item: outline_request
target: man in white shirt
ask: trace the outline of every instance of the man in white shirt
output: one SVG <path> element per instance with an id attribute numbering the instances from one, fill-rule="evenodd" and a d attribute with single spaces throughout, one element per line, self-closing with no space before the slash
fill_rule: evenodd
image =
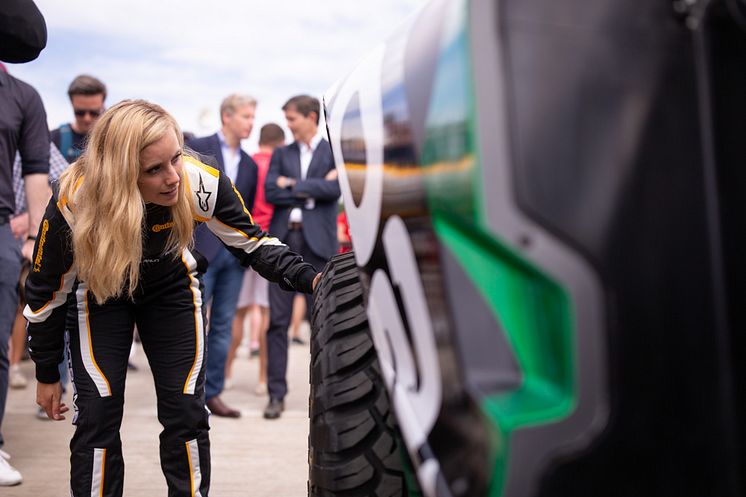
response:
<path id="1" fill-rule="evenodd" d="M 340 192 L 336 171 L 330 145 L 319 133 L 320 104 L 318 99 L 303 94 L 290 99 L 283 107 L 288 127 L 296 140 L 291 145 L 278 148 L 274 151 L 265 183 L 266 200 L 275 206 L 269 231 L 315 267 L 318 271 L 322 271 L 328 259 L 336 253 L 338 248 L 336 222 Z M 286 372 L 288 339 L 287 332 L 292 310 L 293 293 L 285 291 L 273 284 L 270 288 L 270 323 L 267 335 L 268 357 L 268 391 L 270 399 L 264 414 L 265 419 L 277 419 L 284 409 L 284 398 L 287 392 Z M 310 313 L 312 301 L 310 294 L 307 298 L 307 313 Z"/>

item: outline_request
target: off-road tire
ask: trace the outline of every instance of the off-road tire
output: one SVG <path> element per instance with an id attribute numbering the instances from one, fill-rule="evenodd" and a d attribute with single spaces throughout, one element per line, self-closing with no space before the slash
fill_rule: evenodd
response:
<path id="1" fill-rule="evenodd" d="M 334 256 L 325 268 L 314 298 L 312 319 L 310 376 L 309 495 L 315 497 L 387 497 L 411 495 L 407 488 L 395 421 L 381 376 L 374 346 L 371 337 L 363 299 L 363 293 L 353 253 Z"/>

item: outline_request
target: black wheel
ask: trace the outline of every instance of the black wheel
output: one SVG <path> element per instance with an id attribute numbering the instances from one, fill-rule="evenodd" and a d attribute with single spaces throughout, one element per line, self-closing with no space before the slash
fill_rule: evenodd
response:
<path id="1" fill-rule="evenodd" d="M 384 497 L 413 495 L 408 491 L 403 466 L 404 451 L 399 449 L 398 434 L 371 337 L 363 299 L 363 289 L 359 280 L 353 252 L 334 256 L 327 265 L 315 295 L 312 319 L 310 379 L 309 496 Z"/>

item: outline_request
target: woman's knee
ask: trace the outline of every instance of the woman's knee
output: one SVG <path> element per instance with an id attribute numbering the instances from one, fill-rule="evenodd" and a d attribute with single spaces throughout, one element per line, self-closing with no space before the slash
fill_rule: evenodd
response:
<path id="1" fill-rule="evenodd" d="M 209 430 L 208 413 L 205 406 L 204 396 L 178 393 L 160 397 L 158 401 L 158 414 L 159 420 L 164 428 L 164 436 L 168 438 L 183 441 L 195 439 L 200 434 Z"/>

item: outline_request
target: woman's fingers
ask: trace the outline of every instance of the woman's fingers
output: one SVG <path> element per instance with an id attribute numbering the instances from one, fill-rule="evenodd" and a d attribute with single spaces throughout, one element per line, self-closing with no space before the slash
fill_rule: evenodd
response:
<path id="1" fill-rule="evenodd" d="M 66 419 L 62 414 L 68 411 L 67 407 L 61 400 L 61 391 L 57 391 L 53 394 L 52 401 L 52 416 L 50 416 L 51 419 L 59 421 Z"/>
<path id="2" fill-rule="evenodd" d="M 47 415 L 49 419 L 56 420 L 64 420 L 65 418 L 62 414 L 69 410 L 67 406 L 61 402 L 61 387 L 59 382 L 52 384 L 47 384 L 37 383 L 37 403 L 44 411 Z"/>

